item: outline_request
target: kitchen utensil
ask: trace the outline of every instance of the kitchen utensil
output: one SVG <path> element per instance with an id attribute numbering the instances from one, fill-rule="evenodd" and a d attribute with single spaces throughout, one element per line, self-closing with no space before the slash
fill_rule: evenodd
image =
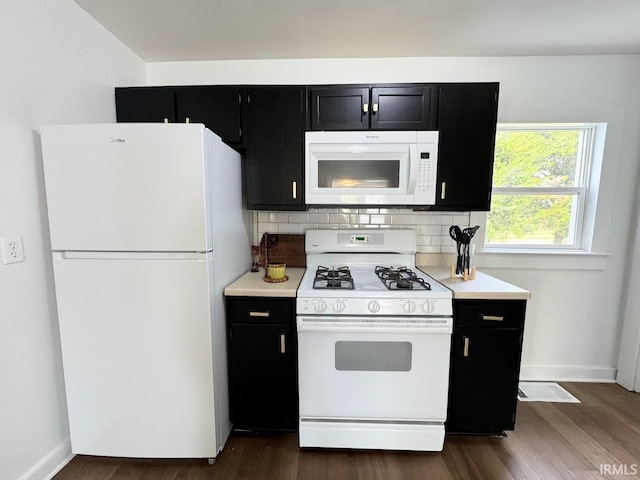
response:
<path id="1" fill-rule="evenodd" d="M 449 230 L 450 237 L 456 242 L 457 253 L 456 266 L 456 274 L 462 274 L 464 266 L 464 258 L 462 250 L 463 238 L 463 231 L 456 225 L 452 225 Z"/>
<path id="2" fill-rule="evenodd" d="M 479 226 L 475 226 L 473 227 L 465 228 L 462 232 L 464 248 L 464 257 L 462 273 L 467 272 L 465 273 L 470 274 L 471 267 L 470 264 L 470 252 L 469 254 L 471 240 L 479 228 Z"/>
<path id="3" fill-rule="evenodd" d="M 456 226 L 452 226 L 454 225 L 450 226 L 449 231 L 450 236 L 453 240 L 457 242 L 457 237 Z"/>

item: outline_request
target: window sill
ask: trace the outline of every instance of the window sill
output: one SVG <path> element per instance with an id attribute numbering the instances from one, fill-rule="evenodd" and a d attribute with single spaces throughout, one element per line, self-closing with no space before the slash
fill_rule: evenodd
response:
<path id="1" fill-rule="evenodd" d="M 584 251 L 550 251 L 546 252 L 527 250 L 505 250 L 495 251 L 487 250 L 482 252 L 476 252 L 472 262 L 478 267 L 499 268 L 514 268 L 568 270 L 605 270 L 608 263 L 609 253 L 592 253 Z"/>

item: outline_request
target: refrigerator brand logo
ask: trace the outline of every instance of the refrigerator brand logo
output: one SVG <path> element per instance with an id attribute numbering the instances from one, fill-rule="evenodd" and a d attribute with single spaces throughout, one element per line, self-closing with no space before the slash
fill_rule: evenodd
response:
<path id="1" fill-rule="evenodd" d="M 125 139 L 121 138 L 114 137 L 110 137 L 109 140 L 110 143 L 125 143 Z"/>

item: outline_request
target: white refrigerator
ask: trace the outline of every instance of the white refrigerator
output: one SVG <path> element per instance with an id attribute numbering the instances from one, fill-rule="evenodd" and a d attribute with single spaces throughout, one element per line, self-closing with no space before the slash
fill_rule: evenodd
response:
<path id="1" fill-rule="evenodd" d="M 249 221 L 241 196 L 241 160 L 239 154 L 221 142 L 220 138 L 199 124 L 106 124 L 88 125 L 42 126 L 41 131 L 45 182 L 72 453 L 107 456 L 161 458 L 215 458 L 224 445 L 231 429 L 228 411 L 227 364 L 223 288 L 247 271 L 251 263 Z"/>

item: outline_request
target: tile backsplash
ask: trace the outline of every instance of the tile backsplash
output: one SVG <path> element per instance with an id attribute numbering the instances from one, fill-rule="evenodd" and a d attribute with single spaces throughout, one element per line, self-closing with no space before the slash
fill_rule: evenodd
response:
<path id="1" fill-rule="evenodd" d="M 310 208 L 307 212 L 253 211 L 253 227 L 254 235 L 253 244 L 257 245 L 264 232 L 273 233 L 303 233 L 309 229 L 412 229 L 416 231 L 418 253 L 455 253 L 455 244 L 449 235 L 449 227 L 454 224 L 466 229 L 469 225 L 469 212 L 421 212 L 407 209 L 369 208 Z"/>

